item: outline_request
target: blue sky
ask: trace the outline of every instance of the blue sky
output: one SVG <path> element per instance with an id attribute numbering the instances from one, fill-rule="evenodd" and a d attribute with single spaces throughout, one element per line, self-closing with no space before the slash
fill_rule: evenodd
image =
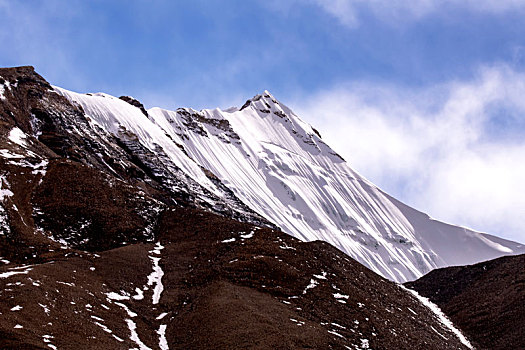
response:
<path id="1" fill-rule="evenodd" d="M 85 1 L 66 0 L 18 1 L 0 0 L 0 66 L 32 65 L 52 84 L 79 92 L 102 91 L 115 95 L 133 95 L 148 106 L 209 108 L 241 105 L 245 99 L 267 89 L 321 131 L 325 139 L 349 161 L 351 166 L 391 194 L 437 218 L 525 242 L 525 186 L 521 183 L 525 176 L 525 105 L 525 11 L 525 0 L 421 0 L 416 3 L 406 0 L 297 0 Z"/>

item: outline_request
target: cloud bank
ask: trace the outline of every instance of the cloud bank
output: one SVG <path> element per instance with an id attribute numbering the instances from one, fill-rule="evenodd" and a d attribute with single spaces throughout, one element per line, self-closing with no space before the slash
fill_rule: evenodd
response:
<path id="1" fill-rule="evenodd" d="M 389 193 L 438 219 L 525 242 L 525 130 L 525 73 L 516 71 L 506 65 L 481 68 L 476 77 L 468 81 L 452 81 L 435 87 L 418 90 L 385 84 L 369 83 L 352 83 L 310 96 L 295 104 L 300 115 L 319 128 L 325 140 L 344 156 L 350 165 Z"/>
<path id="2" fill-rule="evenodd" d="M 343 24 L 349 27 L 357 27 L 360 23 L 360 16 L 364 13 L 370 13 L 380 18 L 395 21 L 401 21 L 416 20 L 431 14 L 440 12 L 443 15 L 450 11 L 459 10 L 464 10 L 482 13 L 500 14 L 505 12 L 525 9 L 525 0 L 519 0 L 420 0 L 416 1 L 404 0 L 307 0 L 307 2 L 313 3 L 328 13 L 336 18 Z"/>

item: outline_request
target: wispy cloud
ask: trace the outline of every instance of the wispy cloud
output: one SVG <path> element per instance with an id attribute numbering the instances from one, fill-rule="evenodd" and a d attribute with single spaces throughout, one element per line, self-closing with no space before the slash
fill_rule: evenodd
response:
<path id="1" fill-rule="evenodd" d="M 314 125 L 318 125 L 326 141 L 344 156 L 355 169 L 392 194 L 442 220 L 468 226 L 525 242 L 525 147 L 525 73 L 516 71 L 505 65 L 481 68 L 477 77 L 468 81 L 454 81 L 420 91 L 393 85 L 370 83 L 353 83 L 301 99 L 309 102 L 297 103 L 299 114 Z"/>
<path id="2" fill-rule="evenodd" d="M 322 9 L 339 20 L 343 24 L 349 27 L 357 27 L 360 23 L 360 17 L 363 13 L 367 12 L 386 20 L 393 21 L 405 21 L 416 20 L 437 12 L 445 13 L 455 10 L 464 10 L 498 14 L 510 11 L 521 10 L 525 9 L 525 0 L 500 0 L 496 1 L 490 0 L 421 0 L 417 1 L 403 0 L 306 0 L 302 3 L 314 3 Z"/>

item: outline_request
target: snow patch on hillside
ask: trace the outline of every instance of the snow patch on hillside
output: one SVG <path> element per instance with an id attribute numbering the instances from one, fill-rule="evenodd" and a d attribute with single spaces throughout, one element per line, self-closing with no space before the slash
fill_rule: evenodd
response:
<path id="1" fill-rule="evenodd" d="M 22 130 L 17 127 L 14 127 L 9 133 L 8 137 L 10 141 L 20 146 L 25 147 L 27 146 L 26 141 L 26 136 L 24 132 Z"/>
<path id="2" fill-rule="evenodd" d="M 420 295 L 415 291 L 407 288 L 401 285 L 398 286 L 402 289 L 408 292 L 418 299 L 425 306 L 432 311 L 438 319 L 443 325 L 445 327 L 455 334 L 458 339 L 466 346 L 470 349 L 473 349 L 473 347 L 463 334 L 453 324 L 444 314 L 438 306 L 433 303 L 427 298 Z M 442 336 L 439 332 L 435 332 Z"/>
<path id="3" fill-rule="evenodd" d="M 162 282 L 162 278 L 164 274 L 163 270 L 159 265 L 160 257 L 152 256 L 148 256 L 152 261 L 153 265 L 153 269 L 152 273 L 148 277 L 148 286 L 154 285 L 154 292 L 152 298 L 152 304 L 158 304 L 162 293 L 164 289 Z M 149 252 L 156 255 L 160 255 L 161 251 L 164 247 L 158 241 L 154 250 Z"/>

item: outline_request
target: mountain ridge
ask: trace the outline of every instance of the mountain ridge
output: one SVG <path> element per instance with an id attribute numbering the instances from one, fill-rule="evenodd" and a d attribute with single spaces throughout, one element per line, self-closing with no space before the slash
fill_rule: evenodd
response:
<path id="1" fill-rule="evenodd" d="M 334 245 L 376 272 L 392 280 L 401 282 L 415 279 L 437 267 L 468 264 L 497 257 L 505 254 L 525 252 L 524 245 L 485 234 L 439 222 L 391 197 L 349 167 L 341 156 L 331 149 L 312 126 L 304 122 L 290 109 L 267 91 L 250 99 L 239 109 L 225 112 L 217 108 L 198 111 L 186 107 L 171 111 L 155 107 L 145 111 L 138 100 L 127 97 L 120 99 L 104 93 L 79 94 L 50 85 L 42 77 L 33 79 L 44 88 L 37 95 L 52 94 L 32 114 L 32 125 L 20 125 L 29 134 L 42 132 L 38 129 L 51 125 L 44 109 L 60 104 L 63 97 L 73 105 L 66 119 L 54 121 L 52 127 L 62 124 L 62 136 L 56 137 L 56 131 L 50 130 L 39 136 L 55 143 L 59 154 L 72 154 L 84 162 L 129 179 L 131 171 L 155 187 L 169 190 L 179 201 L 190 202 L 229 217 L 280 228 L 303 240 L 324 240 Z M 36 74 L 30 66 L 14 69 L 28 76 Z M 76 153 L 75 149 L 92 149 L 87 154 Z"/>
<path id="2" fill-rule="evenodd" d="M 503 254 L 525 252 L 525 247 L 521 244 L 436 221 L 394 199 L 347 166 L 346 162 L 321 139 L 311 125 L 304 122 L 290 109 L 266 91 L 250 99 L 238 110 L 225 112 L 217 108 L 198 111 L 186 107 L 171 111 L 156 107 L 147 110 L 148 118 L 153 124 L 146 129 L 138 128 L 129 119 L 130 113 L 125 114 L 110 95 L 96 96 L 74 93 L 54 86 L 55 91 L 81 106 L 90 117 L 111 133 L 118 134 L 113 125 L 123 125 L 137 135 L 140 143 L 150 144 L 166 137 L 164 144 L 174 142 L 189 157 L 189 162 L 179 155 L 170 155 L 171 160 L 203 186 L 213 192 L 215 187 L 194 169 L 193 163 L 210 172 L 235 194 L 249 208 L 285 231 L 304 240 L 324 240 L 335 245 L 373 270 L 393 280 L 400 281 L 412 280 L 437 267 L 466 264 L 497 257 Z"/>

